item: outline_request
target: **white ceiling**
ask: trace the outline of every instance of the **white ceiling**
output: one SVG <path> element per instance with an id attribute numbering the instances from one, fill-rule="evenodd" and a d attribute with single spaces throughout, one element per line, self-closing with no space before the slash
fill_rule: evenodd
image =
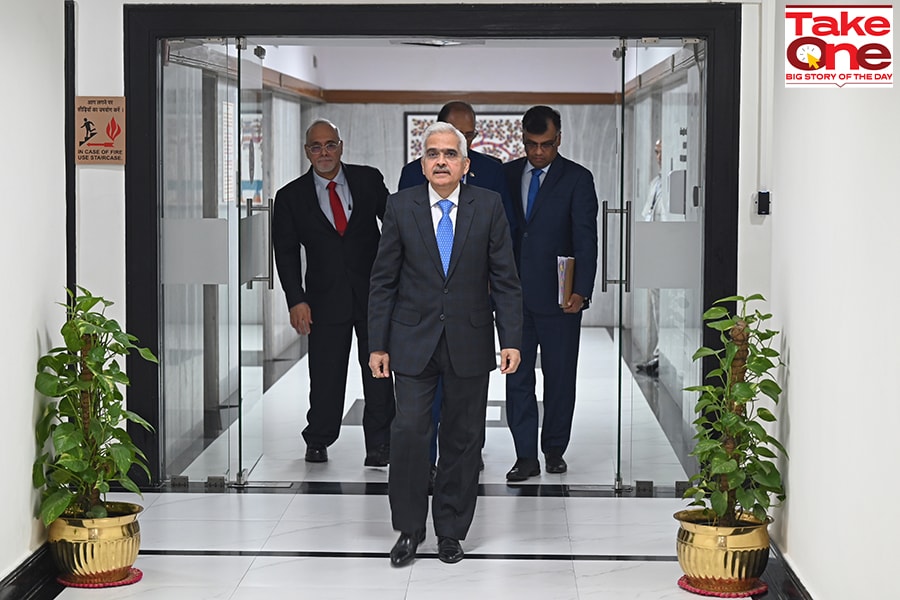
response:
<path id="1" fill-rule="evenodd" d="M 265 66 L 327 89 L 336 90 L 503 91 L 592 93 L 616 92 L 621 86 L 621 62 L 613 58 L 613 51 L 620 43 L 614 39 L 465 39 L 461 45 L 439 45 L 449 41 L 424 38 L 307 38 L 270 37 L 248 39 L 249 49 L 262 45 L 266 50 Z M 626 61 L 626 80 L 654 65 L 681 47 L 680 39 L 646 44 L 632 41 Z"/>

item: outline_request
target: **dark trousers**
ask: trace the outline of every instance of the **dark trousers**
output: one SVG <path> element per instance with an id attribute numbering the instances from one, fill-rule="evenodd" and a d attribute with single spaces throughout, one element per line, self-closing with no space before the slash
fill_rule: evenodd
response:
<path id="1" fill-rule="evenodd" d="M 536 394 L 536 379 L 535 370 L 538 346 L 541 351 L 541 368 L 544 379 L 543 400 L 544 415 L 541 426 L 540 449 L 545 453 L 552 448 L 564 453 L 569 443 L 574 410 L 577 367 L 580 338 L 581 313 L 576 314 L 540 315 L 525 309 L 523 325 L 522 360 L 518 370 L 506 378 L 506 411 L 508 424 L 513 437 L 518 458 L 538 458 L 538 410 Z"/>
<path id="2" fill-rule="evenodd" d="M 390 442 L 390 425 L 394 415 L 394 396 L 392 379 L 374 379 L 368 366 L 368 335 L 366 319 L 361 318 L 338 324 L 313 323 L 309 336 L 310 407 L 307 416 L 307 426 L 302 432 L 307 445 L 330 446 L 338 437 L 343 417 L 349 356 L 352 343 L 352 334 L 355 329 L 365 402 L 363 424 L 366 450 L 371 450 Z"/>
<path id="3" fill-rule="evenodd" d="M 441 433 L 438 439 L 439 449 L 438 469 L 432 499 L 432 513 L 436 535 L 464 540 L 473 519 L 477 495 L 481 446 L 483 442 L 489 373 L 467 378 L 460 377 L 453 372 L 445 339 L 443 335 L 431 359 L 423 372 L 414 376 L 395 372 L 396 413 L 391 430 L 391 449 L 389 477 L 389 494 L 393 529 L 410 534 L 424 530 L 428 509 L 428 485 L 430 474 L 429 446 L 434 430 L 432 412 L 438 381 L 442 381 Z"/>

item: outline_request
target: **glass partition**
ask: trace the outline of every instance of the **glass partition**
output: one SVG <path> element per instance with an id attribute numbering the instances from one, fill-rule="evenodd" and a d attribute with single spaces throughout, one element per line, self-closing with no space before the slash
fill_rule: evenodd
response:
<path id="1" fill-rule="evenodd" d="M 230 484 L 247 485 L 266 470 L 266 439 L 286 439 L 284 419 L 265 414 L 267 390 L 275 377 L 272 367 L 292 365 L 306 353 L 303 342 L 288 325 L 286 306 L 271 263 L 269 198 L 308 166 L 302 155 L 303 124 L 323 116 L 341 125 L 347 161 L 381 168 L 389 190 L 395 190 L 400 168 L 409 157 L 400 151 L 408 134 L 403 113 L 434 115 L 441 104 L 305 103 L 283 97 L 266 86 L 265 47 L 237 39 L 168 41 L 160 45 L 161 261 L 164 479 L 181 474 L 194 481 L 222 475 Z M 642 480 L 666 486 L 688 478 L 691 408 L 680 389 L 697 381 L 697 371 L 689 357 L 699 344 L 702 297 L 705 136 L 705 43 L 700 40 L 653 40 L 568 40 L 597 62 L 598 73 L 615 78 L 615 90 L 606 102 L 553 105 L 562 115 L 561 155 L 587 167 L 594 177 L 598 199 L 599 263 L 592 307 L 584 313 L 571 447 L 566 456 L 571 468 L 560 480 L 570 486 L 601 485 L 623 491 Z M 491 388 L 488 435 L 483 481 L 504 481 L 511 444 L 503 417 L 503 382 Z M 507 160 L 522 150 L 517 120 L 531 104 L 477 104 L 482 145 L 487 147 L 492 130 L 508 147 Z M 353 410 L 358 397 L 350 397 L 346 426 L 360 426 Z M 308 475 L 301 467 L 288 477 L 298 481 Z M 538 368 L 538 400 L 542 395 L 542 376 Z M 544 476 L 527 484 L 553 483 Z"/>
<path id="2" fill-rule="evenodd" d="M 659 40 L 628 40 L 624 67 L 628 73 L 623 102 L 623 156 L 622 199 L 625 206 L 626 248 L 622 267 L 626 275 L 624 303 L 621 310 L 622 430 L 621 442 L 622 460 L 621 476 L 624 481 L 676 482 L 686 480 L 693 459 L 686 454 L 691 446 L 692 409 L 682 389 L 697 382 L 697 370 L 690 357 L 700 344 L 702 301 L 705 135 L 705 42 L 697 39 Z M 661 425 L 666 437 L 650 443 L 639 434 L 648 422 Z"/>

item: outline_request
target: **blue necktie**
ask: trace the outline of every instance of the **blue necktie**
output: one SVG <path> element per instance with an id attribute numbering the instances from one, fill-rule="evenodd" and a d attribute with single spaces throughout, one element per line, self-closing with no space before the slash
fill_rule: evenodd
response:
<path id="1" fill-rule="evenodd" d="M 540 186 L 540 177 L 543 172 L 541 169 L 533 168 L 532 171 L 532 178 L 528 189 L 526 213 L 526 220 L 530 218 L 536 196 L 537 196 Z"/>
<path id="2" fill-rule="evenodd" d="M 451 200 L 443 199 L 437 202 L 443 213 L 438 223 L 436 234 L 436 238 L 439 251 L 445 276 L 448 271 L 453 242 L 453 228 L 449 213 L 453 205 Z"/>

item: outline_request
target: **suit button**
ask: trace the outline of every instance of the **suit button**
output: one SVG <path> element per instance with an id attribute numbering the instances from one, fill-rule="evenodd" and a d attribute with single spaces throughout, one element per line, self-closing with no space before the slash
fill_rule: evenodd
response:
<path id="1" fill-rule="evenodd" d="M 445 315 L 443 314 L 442 313 L 439 317 L 440 320 L 443 321 L 445 320 Z"/>
<path id="2" fill-rule="evenodd" d="M 524 232 L 526 233 L 523 233 L 523 238 L 528 238 L 529 235 L 528 232 Z"/>
<path id="3" fill-rule="evenodd" d="M 448 294 L 449 292 L 450 291 L 446 288 L 444 288 L 443 291 L 444 294 Z"/>

